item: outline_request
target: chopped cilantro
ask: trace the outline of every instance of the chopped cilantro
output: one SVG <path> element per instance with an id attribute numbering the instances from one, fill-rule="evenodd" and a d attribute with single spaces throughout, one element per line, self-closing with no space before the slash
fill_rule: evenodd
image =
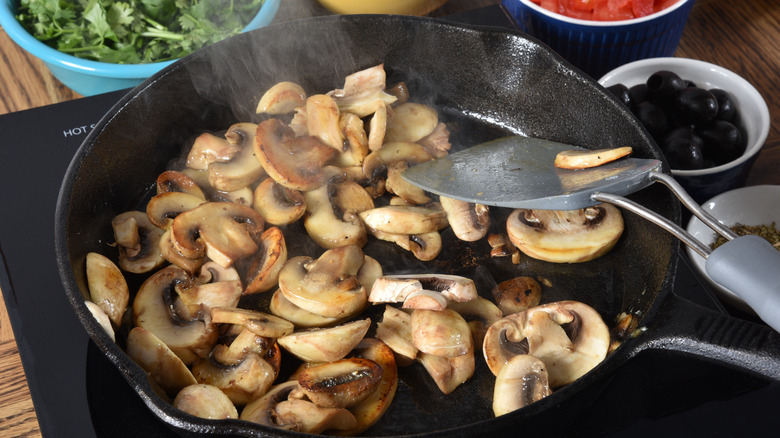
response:
<path id="1" fill-rule="evenodd" d="M 21 0 L 16 19 L 37 39 L 60 51 L 77 57 L 109 63 L 134 64 L 165 61 L 179 58 L 205 46 L 239 33 L 257 13 L 265 0 Z"/>

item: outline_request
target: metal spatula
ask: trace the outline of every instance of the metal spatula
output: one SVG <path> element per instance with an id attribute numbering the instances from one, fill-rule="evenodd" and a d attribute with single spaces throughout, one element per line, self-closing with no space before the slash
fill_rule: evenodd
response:
<path id="1" fill-rule="evenodd" d="M 739 296 L 766 322 L 780 332 L 780 253 L 764 239 L 756 236 L 739 236 L 700 207 L 671 176 L 662 173 L 660 161 L 651 159 L 623 158 L 594 168 L 573 170 L 559 169 L 553 165 L 558 152 L 585 148 L 534 138 L 516 136 L 503 138 L 472 147 L 435 160 L 418 164 L 406 170 L 402 175 L 406 180 L 428 191 L 443 196 L 480 204 L 512 208 L 559 210 L 577 209 L 607 202 L 632 212 L 667 230 L 706 259 L 705 268 L 710 277 Z M 709 227 L 730 241 L 712 250 L 673 222 L 637 203 L 624 197 L 655 182 L 660 182 L 670 188 L 684 206 Z"/>

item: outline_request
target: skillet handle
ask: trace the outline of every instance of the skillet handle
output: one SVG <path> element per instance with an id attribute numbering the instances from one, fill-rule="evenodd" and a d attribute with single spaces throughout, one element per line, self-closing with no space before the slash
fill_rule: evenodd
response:
<path id="1" fill-rule="evenodd" d="M 761 377 L 780 382 L 780 333 L 765 325 L 728 316 L 670 293 L 663 301 L 660 308 L 645 334 L 636 339 L 635 352 L 646 350 L 667 350 L 694 356 Z"/>

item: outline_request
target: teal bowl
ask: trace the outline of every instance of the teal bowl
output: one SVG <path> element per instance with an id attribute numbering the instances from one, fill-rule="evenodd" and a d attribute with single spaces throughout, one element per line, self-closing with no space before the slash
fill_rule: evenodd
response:
<path id="1" fill-rule="evenodd" d="M 1 0 L 0 5 L 0 25 L 15 43 L 34 56 L 41 59 L 54 76 L 66 86 L 82 96 L 89 96 L 134 87 L 160 70 L 175 62 L 175 60 L 142 64 L 125 64 L 105 63 L 83 59 L 60 52 L 35 38 L 14 18 L 18 0 Z M 275 16 L 279 8 L 281 0 L 265 0 L 257 14 L 243 30 L 248 31 L 268 25 Z"/>

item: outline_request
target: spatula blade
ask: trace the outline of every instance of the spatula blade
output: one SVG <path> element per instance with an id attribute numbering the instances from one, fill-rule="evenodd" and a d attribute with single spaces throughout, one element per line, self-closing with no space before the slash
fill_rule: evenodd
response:
<path id="1" fill-rule="evenodd" d="M 594 168 L 573 170 L 559 169 L 554 166 L 555 157 L 559 152 L 584 148 L 536 138 L 512 136 L 485 143 L 430 161 L 418 164 L 406 170 L 402 175 L 406 180 L 432 193 L 469 202 L 503 207 L 560 210 L 567 210 L 583 208 L 597 204 L 591 197 L 595 191 L 625 196 L 651 184 L 650 173 L 661 169 L 660 161 L 651 159 L 623 158 Z"/>

